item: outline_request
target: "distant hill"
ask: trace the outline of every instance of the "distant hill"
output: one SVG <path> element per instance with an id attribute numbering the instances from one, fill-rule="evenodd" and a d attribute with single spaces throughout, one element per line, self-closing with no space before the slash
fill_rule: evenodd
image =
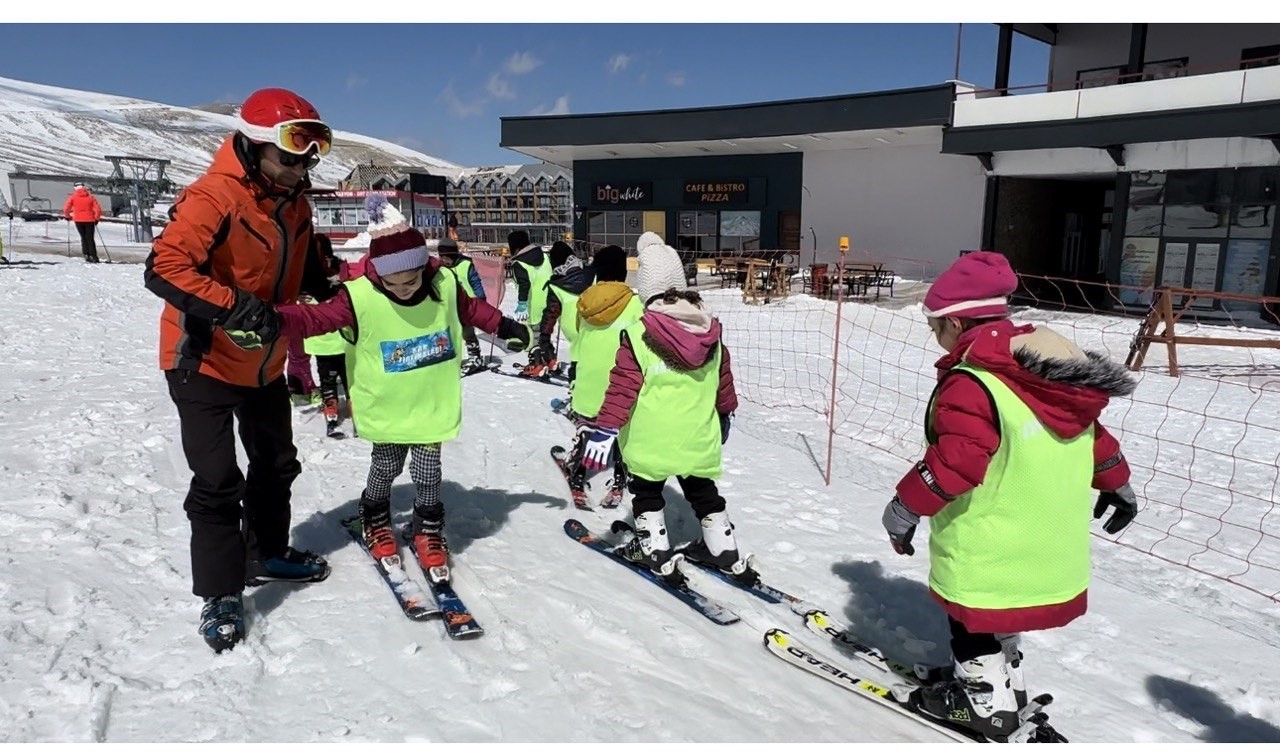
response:
<path id="1" fill-rule="evenodd" d="M 112 168 L 103 155 L 132 155 L 170 159 L 168 177 L 183 186 L 205 172 L 214 151 L 235 127 L 235 105 L 216 103 L 193 108 L 174 106 L 138 99 L 44 85 L 0 77 L 0 163 L 9 163 L 29 172 L 106 177 Z M 317 186 L 335 186 L 356 164 L 372 162 L 381 165 L 429 168 L 456 177 L 462 166 L 390 142 L 345 131 L 335 131 L 335 145 L 311 176 Z"/>

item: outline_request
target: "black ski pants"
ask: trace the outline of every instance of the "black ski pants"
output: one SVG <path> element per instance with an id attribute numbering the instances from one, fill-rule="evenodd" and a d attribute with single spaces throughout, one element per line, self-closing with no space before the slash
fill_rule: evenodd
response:
<path id="1" fill-rule="evenodd" d="M 94 236 L 96 227 L 96 222 L 77 222 L 75 224 L 81 240 L 82 254 L 87 261 L 98 261 Z"/>
<path id="2" fill-rule="evenodd" d="M 338 386 L 341 381 L 349 400 L 350 396 L 350 387 L 347 383 L 346 360 L 344 354 L 316 356 L 316 365 L 319 378 L 319 387 L 322 400 L 338 400 Z"/>
<path id="3" fill-rule="evenodd" d="M 719 494 L 714 480 L 700 477 L 677 477 L 678 482 L 696 517 L 701 519 L 710 514 L 724 511 L 726 507 L 725 500 Z M 632 506 L 634 515 L 662 510 L 666 504 L 662 493 L 666 480 L 652 481 L 633 476 L 630 481 L 629 488 L 633 496 Z"/>
<path id="4" fill-rule="evenodd" d="M 292 439 L 291 403 L 283 376 L 264 387 L 239 387 L 199 373 L 173 369 L 166 372 L 171 397 L 179 413 L 183 449 L 193 477 L 183 506 L 190 522 L 193 593 L 206 598 L 243 591 L 247 561 L 281 556 L 287 548 L 291 513 L 291 485 L 302 469 Z M 233 418 L 238 422 L 239 435 L 248 460 L 248 479 L 238 468 Z"/>

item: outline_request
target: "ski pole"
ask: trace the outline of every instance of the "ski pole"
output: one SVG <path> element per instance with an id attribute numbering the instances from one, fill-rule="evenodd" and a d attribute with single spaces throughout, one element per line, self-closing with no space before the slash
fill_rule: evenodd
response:
<path id="1" fill-rule="evenodd" d="M 99 241 L 103 247 L 108 263 L 112 263 L 112 260 L 110 256 L 109 249 L 104 241 L 97 223 L 96 222 L 94 226 L 98 237 Z"/>

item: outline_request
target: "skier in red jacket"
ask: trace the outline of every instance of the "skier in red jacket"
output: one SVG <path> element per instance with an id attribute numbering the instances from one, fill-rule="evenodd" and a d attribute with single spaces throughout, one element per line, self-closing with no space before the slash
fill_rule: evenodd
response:
<path id="1" fill-rule="evenodd" d="M 102 216 L 101 206 L 97 200 L 88 190 L 82 182 L 77 182 L 64 204 L 63 213 L 64 219 L 74 222 L 81 239 L 82 253 L 87 263 L 99 263 L 94 238 L 96 227 Z"/>

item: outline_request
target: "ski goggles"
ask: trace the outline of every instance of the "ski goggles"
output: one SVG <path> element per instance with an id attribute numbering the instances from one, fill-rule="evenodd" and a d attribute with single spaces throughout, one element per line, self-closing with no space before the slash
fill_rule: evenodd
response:
<path id="1" fill-rule="evenodd" d="M 271 143 L 284 152 L 295 155 L 308 155 L 314 147 L 315 155 L 325 155 L 330 151 L 333 139 L 330 127 L 318 120 L 291 120 L 270 127 L 256 126 L 242 122 L 240 128 L 245 134 L 255 141 L 262 143 Z"/>

